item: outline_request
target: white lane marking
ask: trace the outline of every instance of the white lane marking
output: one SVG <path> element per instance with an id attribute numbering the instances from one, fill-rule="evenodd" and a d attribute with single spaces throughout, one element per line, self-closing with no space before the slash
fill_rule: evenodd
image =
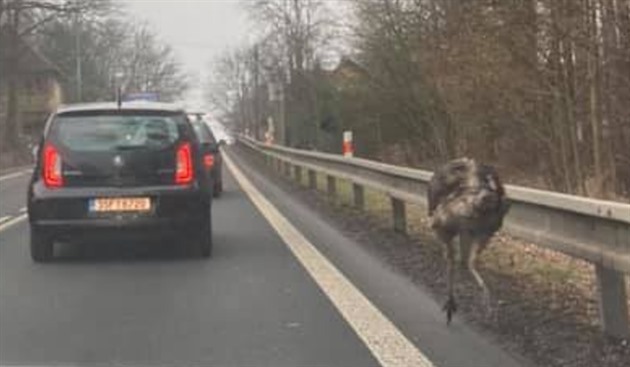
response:
<path id="1" fill-rule="evenodd" d="M 10 174 L 0 177 L 0 181 L 2 181 L 22 176 L 25 172 L 23 171 L 18 171 L 20 172 L 15 172 L 11 174 Z"/>
<path id="2" fill-rule="evenodd" d="M 0 181 L 3 181 L 18 177 L 19 177 L 32 171 L 30 170 L 32 169 L 27 169 L 5 175 L 0 177 Z"/>
<path id="3" fill-rule="evenodd" d="M 6 221 L 12 217 L 10 216 L 3 216 L 1 217 L 0 218 L 0 224 L 5 222 Z"/>
<path id="4" fill-rule="evenodd" d="M 224 160 L 238 183 L 254 204 L 285 242 L 293 254 L 331 301 L 337 309 L 383 367 L 433 367 L 432 362 L 408 340 L 396 326 L 375 306 L 323 255 L 262 195 L 234 164 L 228 155 L 224 153 Z"/>
<path id="5" fill-rule="evenodd" d="M 7 174 L 9 175 L 0 176 L 0 181 L 10 180 L 10 179 L 22 176 L 28 173 L 32 172 L 32 168 L 28 168 L 15 172 Z"/>
<path id="6" fill-rule="evenodd" d="M 4 223 L 0 224 L 0 232 L 7 229 L 12 226 L 26 219 L 28 214 L 24 213 L 7 221 Z"/>

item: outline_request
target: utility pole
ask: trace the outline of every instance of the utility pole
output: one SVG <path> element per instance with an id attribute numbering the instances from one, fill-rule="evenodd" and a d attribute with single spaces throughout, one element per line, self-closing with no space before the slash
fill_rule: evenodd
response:
<path id="1" fill-rule="evenodd" d="M 273 120 L 275 137 L 274 141 L 278 144 L 283 145 L 287 145 L 286 133 L 285 110 L 285 101 L 284 82 L 275 82 L 271 81 L 268 85 L 268 92 L 269 98 L 274 107 L 277 118 Z"/>
<path id="2" fill-rule="evenodd" d="M 253 52 L 253 59 L 254 63 L 253 67 L 254 79 L 253 104 L 254 110 L 254 136 L 260 141 L 262 137 L 260 136 L 262 124 L 260 110 L 259 85 L 259 51 L 258 44 L 255 44 Z"/>
<path id="3" fill-rule="evenodd" d="M 79 13 L 77 12 L 74 19 L 75 37 L 75 45 L 76 67 L 76 96 L 77 102 L 82 102 L 82 81 L 81 58 L 81 39 L 80 24 Z"/>
<path id="4" fill-rule="evenodd" d="M 125 74 L 121 71 L 117 71 L 114 76 L 115 90 L 115 98 L 119 109 L 121 107 L 123 95 L 123 86 Z"/>

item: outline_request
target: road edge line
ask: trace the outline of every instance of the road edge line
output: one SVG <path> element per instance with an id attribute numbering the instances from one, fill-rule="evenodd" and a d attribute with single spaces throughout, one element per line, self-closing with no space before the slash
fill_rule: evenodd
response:
<path id="1" fill-rule="evenodd" d="M 228 154 L 224 154 L 224 160 L 228 168 L 243 191 L 283 240 L 292 253 L 354 331 L 378 361 L 384 367 L 434 367 L 433 363 L 360 291 L 311 243 L 280 212 L 251 182 L 234 163 Z"/>

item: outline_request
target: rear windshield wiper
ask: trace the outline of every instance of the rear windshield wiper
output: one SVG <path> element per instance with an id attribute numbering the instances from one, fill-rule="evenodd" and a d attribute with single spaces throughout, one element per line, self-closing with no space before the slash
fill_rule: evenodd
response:
<path id="1" fill-rule="evenodd" d="M 148 147 L 145 145 L 119 145 L 114 147 L 115 150 L 119 151 L 138 150 L 146 149 Z"/>

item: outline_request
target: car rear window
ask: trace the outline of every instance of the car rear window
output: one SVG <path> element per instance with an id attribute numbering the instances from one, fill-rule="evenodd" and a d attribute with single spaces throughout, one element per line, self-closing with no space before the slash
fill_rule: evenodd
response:
<path id="1" fill-rule="evenodd" d="M 54 131 L 55 139 L 67 148 L 74 151 L 113 151 L 131 149 L 160 149 L 170 146 L 178 140 L 179 136 L 177 117 L 168 115 L 132 114 L 128 115 L 120 114 L 108 114 L 88 115 L 82 114 L 80 115 L 62 115 L 57 117 L 54 123 Z"/>
<path id="2" fill-rule="evenodd" d="M 192 122 L 193 127 L 196 135 L 200 142 L 203 143 L 214 143 L 216 142 L 214 137 L 211 132 L 210 128 L 203 122 L 194 121 L 196 122 Z"/>

